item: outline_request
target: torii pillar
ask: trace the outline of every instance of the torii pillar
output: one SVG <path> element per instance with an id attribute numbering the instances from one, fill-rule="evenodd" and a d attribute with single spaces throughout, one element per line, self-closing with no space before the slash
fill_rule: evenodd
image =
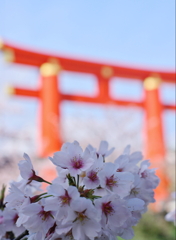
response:
<path id="1" fill-rule="evenodd" d="M 145 109 L 146 123 L 146 141 L 145 145 L 146 155 L 147 159 L 151 159 L 152 164 L 152 168 L 156 168 L 156 175 L 160 178 L 160 182 L 158 186 L 155 191 L 155 198 L 158 203 L 163 204 L 165 199 L 169 196 L 169 180 L 167 176 L 165 164 L 166 164 L 165 157 L 166 152 L 165 147 L 163 129 L 163 118 L 162 120 L 163 107 L 160 99 L 159 86 L 160 88 L 161 79 L 158 77 L 152 76 L 145 79 L 144 82 L 145 98 L 144 103 Z M 157 210 L 161 208 L 161 206 L 155 204 L 154 206 Z"/>
<path id="2" fill-rule="evenodd" d="M 41 157 L 45 157 L 50 154 L 53 154 L 53 152 L 59 151 L 62 143 L 61 144 L 60 130 L 59 132 L 60 122 L 60 100 L 61 102 L 60 95 L 58 89 L 58 81 L 57 76 L 60 70 L 60 66 L 56 63 L 49 63 L 49 62 L 41 65 L 40 70 L 40 79 L 41 85 L 39 90 L 40 108 L 41 113 L 40 116 L 40 125 L 41 123 L 40 132 L 40 141 L 39 154 Z"/>

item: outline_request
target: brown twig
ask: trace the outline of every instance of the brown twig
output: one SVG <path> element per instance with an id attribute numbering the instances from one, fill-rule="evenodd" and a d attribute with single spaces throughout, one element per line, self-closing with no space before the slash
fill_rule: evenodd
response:
<path id="1" fill-rule="evenodd" d="M 28 235 L 28 230 L 25 230 L 23 233 L 13 240 L 19 240 L 23 238 L 24 236 Z"/>

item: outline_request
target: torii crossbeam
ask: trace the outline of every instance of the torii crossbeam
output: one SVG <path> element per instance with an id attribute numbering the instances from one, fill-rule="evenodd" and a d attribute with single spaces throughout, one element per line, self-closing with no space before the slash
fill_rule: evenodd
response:
<path id="1" fill-rule="evenodd" d="M 61 102 L 65 100 L 94 103 L 107 104 L 114 104 L 127 107 L 132 106 L 144 109 L 146 118 L 146 152 L 145 157 L 151 159 L 153 167 L 159 168 L 157 174 L 161 180 L 160 186 L 157 190 L 157 196 L 161 199 L 165 199 L 168 195 L 168 180 L 165 174 L 165 148 L 163 133 L 162 111 L 166 109 L 172 110 L 176 110 L 176 106 L 163 104 L 161 103 L 159 93 L 160 81 L 173 84 L 175 81 L 175 72 L 169 72 L 150 69 L 133 68 L 98 62 L 81 60 L 74 58 L 68 58 L 61 56 L 48 53 L 44 54 L 33 50 L 28 50 L 5 42 L 0 44 L 0 48 L 4 52 L 6 60 L 13 63 L 23 64 L 33 66 L 40 68 L 40 77 L 41 85 L 39 89 L 35 90 L 13 87 L 13 95 L 33 97 L 40 99 L 41 110 L 41 114 L 40 118 L 41 122 L 41 126 L 40 133 L 41 137 L 39 155 L 43 157 L 50 155 L 54 152 L 59 150 L 62 143 L 62 139 L 60 135 L 59 126 L 60 113 L 59 108 Z M 94 74 L 97 78 L 99 91 L 97 96 L 91 97 L 80 95 L 76 95 L 64 94 L 58 90 L 58 75 L 63 70 L 68 71 Z M 141 101 L 136 101 L 117 99 L 112 98 L 109 93 L 109 82 L 112 77 L 118 77 L 138 80 L 144 83 L 145 98 Z"/>

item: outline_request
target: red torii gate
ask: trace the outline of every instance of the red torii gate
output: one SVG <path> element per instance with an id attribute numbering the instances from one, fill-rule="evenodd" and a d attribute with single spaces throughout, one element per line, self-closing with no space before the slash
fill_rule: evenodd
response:
<path id="1" fill-rule="evenodd" d="M 10 92 L 15 95 L 33 97 L 40 99 L 41 105 L 41 128 L 40 132 L 41 136 L 40 150 L 39 155 L 42 157 L 48 156 L 54 152 L 59 150 L 62 143 L 62 139 L 58 130 L 60 115 L 59 108 L 61 101 L 65 100 L 94 103 L 107 104 L 114 104 L 122 106 L 132 106 L 142 108 L 145 110 L 146 114 L 146 152 L 145 157 L 151 159 L 152 163 L 152 167 L 158 168 L 157 173 L 161 180 L 160 186 L 157 189 L 156 199 L 164 200 L 168 195 L 168 180 L 165 173 L 165 162 L 163 161 L 165 157 L 165 149 L 162 120 L 161 114 L 164 109 L 176 110 L 176 106 L 163 104 L 161 103 L 159 93 L 159 88 L 161 81 L 168 83 L 175 83 L 175 72 L 166 72 L 162 71 L 141 69 L 119 66 L 105 63 L 92 62 L 69 58 L 51 54 L 45 54 L 35 51 L 24 49 L 5 42 L 0 44 L 0 48 L 4 52 L 6 61 L 38 67 L 40 68 L 40 77 L 41 85 L 39 90 L 33 90 L 13 87 Z M 97 96 L 93 97 L 78 95 L 63 94 L 58 89 L 58 73 L 63 70 L 77 72 L 94 74 L 97 78 L 98 82 L 99 92 Z M 137 101 L 114 99 L 109 95 L 109 82 L 112 77 L 118 77 L 138 80 L 144 83 L 145 97 L 143 101 Z"/>

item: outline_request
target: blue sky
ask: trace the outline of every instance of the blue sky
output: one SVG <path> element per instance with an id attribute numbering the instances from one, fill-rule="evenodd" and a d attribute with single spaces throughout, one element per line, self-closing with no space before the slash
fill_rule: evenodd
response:
<path id="1" fill-rule="evenodd" d="M 86 0 L 53 0 L 49 1 L 45 0 L 40 1 L 32 0 L 0 0 L 0 36 L 4 39 L 16 44 L 30 47 L 36 49 L 60 54 L 68 56 L 75 56 L 80 58 L 104 61 L 132 66 L 140 66 L 160 69 L 163 70 L 174 70 L 175 66 L 175 0 L 122 0 Z M 38 71 L 35 68 L 10 65 L 4 63 L 1 53 L 0 58 L 0 83 L 1 91 L 8 85 L 13 85 L 35 87 L 37 86 Z M 25 100 L 17 99 L 9 100 L 5 94 L 1 92 L 0 100 L 8 102 L 4 106 L 28 113 L 28 117 L 21 119 L 14 117 L 14 123 L 16 127 L 34 118 L 38 103 L 34 100 Z M 117 95 L 126 97 L 125 94 L 132 94 L 141 97 L 141 86 L 137 85 L 133 89 L 121 84 L 121 91 L 117 86 Z M 174 140 L 174 114 L 169 112 L 165 118 L 165 124 L 168 138 Z M 167 86 L 162 85 L 162 97 L 165 102 L 173 103 L 175 98 L 173 85 Z M 73 78 L 80 83 L 79 76 L 71 76 L 65 75 L 65 82 L 62 83 L 62 88 L 69 92 L 70 84 L 69 78 Z M 2 124 L 9 124 L 8 127 L 12 127 L 8 121 L 9 118 L 7 113 L 3 112 L 1 119 Z M 80 90 L 89 89 L 90 93 L 92 86 L 90 82 L 86 86 L 81 85 Z M 65 111 L 70 111 L 69 105 L 65 105 Z M 8 114 L 13 114 L 10 110 Z"/>
<path id="2" fill-rule="evenodd" d="M 122 0 L 124 1 L 115 0 L 105 1 L 91 0 L 87 1 L 77 0 L 61 0 L 41 1 L 29 0 L 25 1 L 21 0 L 1 0 L 0 17 L 0 32 L 1 36 L 8 40 L 24 45 L 66 54 L 112 61 L 126 64 L 148 66 L 174 69 L 174 45 L 175 13 L 174 0 L 165 1 L 163 0 L 132 0 Z"/>

